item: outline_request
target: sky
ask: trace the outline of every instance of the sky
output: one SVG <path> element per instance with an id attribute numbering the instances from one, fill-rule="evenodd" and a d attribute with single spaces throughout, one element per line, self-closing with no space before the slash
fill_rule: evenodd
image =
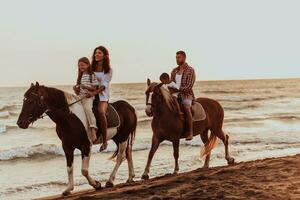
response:
<path id="1" fill-rule="evenodd" d="M 88 0 L 84 1 L 74 0 L 28 0 L 24 1 L 12 0 L 0 0 L 0 67 L 1 71 L 0 86 L 25 86 L 36 81 L 46 85 L 71 85 L 75 83 L 77 75 L 77 60 L 84 56 L 91 57 L 94 48 L 100 45 L 106 46 L 110 52 L 111 63 L 113 68 L 113 83 L 144 82 L 148 77 L 156 81 L 162 72 L 169 72 L 176 66 L 175 55 L 176 51 L 183 50 L 187 52 L 187 61 L 196 71 L 197 80 L 223 80 L 273 78 L 300 78 L 300 14 L 299 10 L 300 2 L 296 0 L 248 0 L 206 0 L 154 0 L 150 1 L 142 0 Z"/>

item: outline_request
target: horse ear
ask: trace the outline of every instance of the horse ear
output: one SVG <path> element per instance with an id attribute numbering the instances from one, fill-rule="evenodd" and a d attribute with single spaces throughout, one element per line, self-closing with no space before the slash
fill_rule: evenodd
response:
<path id="1" fill-rule="evenodd" d="M 31 83 L 30 87 L 33 87 L 34 85 L 35 84 Z"/>
<path id="2" fill-rule="evenodd" d="M 39 84 L 36 80 L 36 87 L 39 87 Z"/>
<path id="3" fill-rule="evenodd" d="M 150 86 L 151 82 L 151 81 L 148 77 L 147 81 L 147 85 Z"/>

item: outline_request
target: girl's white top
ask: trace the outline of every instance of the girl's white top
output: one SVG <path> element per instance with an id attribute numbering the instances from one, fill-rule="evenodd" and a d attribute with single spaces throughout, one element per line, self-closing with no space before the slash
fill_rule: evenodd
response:
<path id="1" fill-rule="evenodd" d="M 170 83 L 165 85 L 165 88 L 171 87 L 179 90 L 181 83 L 181 81 L 182 75 L 180 75 L 176 74 L 175 81 L 177 82 L 173 82 L 173 81 Z M 178 96 L 178 92 L 174 93 L 172 95 L 176 97 Z"/>
<path id="2" fill-rule="evenodd" d="M 100 101 L 109 101 L 110 95 L 110 82 L 112 78 L 112 70 L 111 68 L 109 72 L 105 74 L 104 72 L 94 72 L 99 83 L 99 87 L 103 85 L 104 87 L 105 85 L 105 90 L 101 93 L 99 93 L 99 97 Z"/>

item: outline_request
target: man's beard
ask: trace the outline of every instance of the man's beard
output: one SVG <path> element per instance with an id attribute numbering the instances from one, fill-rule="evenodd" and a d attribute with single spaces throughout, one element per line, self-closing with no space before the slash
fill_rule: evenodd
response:
<path id="1" fill-rule="evenodd" d="M 181 65 L 185 63 L 183 62 L 177 62 L 178 65 L 180 66 Z"/>

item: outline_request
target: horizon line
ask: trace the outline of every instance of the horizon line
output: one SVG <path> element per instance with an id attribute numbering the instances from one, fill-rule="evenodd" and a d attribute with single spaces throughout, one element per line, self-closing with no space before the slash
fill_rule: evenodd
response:
<path id="1" fill-rule="evenodd" d="M 198 82 L 216 82 L 221 81 L 219 82 L 236 81 L 248 81 L 265 80 L 285 80 L 300 79 L 300 77 L 286 77 L 284 78 L 262 78 L 244 79 L 228 79 L 210 80 L 196 80 L 195 83 Z M 144 82 L 115 82 L 110 84 L 113 85 L 117 85 L 134 84 L 140 84 L 145 83 L 146 85 L 146 81 Z M 22 85 L 18 85 L 16 86 L 0 86 L 0 88 L 19 88 L 26 87 L 28 86 Z M 46 86 L 48 86 L 52 87 L 59 86 L 72 86 L 72 84 L 50 84 Z M 42 85 L 44 85 L 40 83 L 41 82 L 38 82 Z"/>

